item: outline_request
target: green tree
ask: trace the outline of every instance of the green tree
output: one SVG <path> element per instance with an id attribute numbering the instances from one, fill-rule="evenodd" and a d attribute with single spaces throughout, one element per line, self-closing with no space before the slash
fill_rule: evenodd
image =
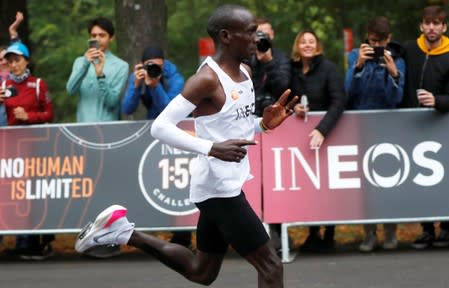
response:
<path id="1" fill-rule="evenodd" d="M 113 19 L 113 6 L 110 1 L 104 0 L 83 0 L 65 1 L 33 0 L 28 2 L 29 19 L 31 34 L 32 45 L 34 48 L 32 56 L 32 60 L 35 66 L 33 74 L 44 79 L 48 83 L 54 106 L 55 122 L 75 122 L 75 117 L 76 105 L 78 101 L 78 97 L 74 96 L 70 96 L 66 93 L 65 86 L 70 75 L 75 58 L 81 55 L 86 51 L 88 35 L 87 26 L 88 21 L 98 16 L 101 16 Z M 111 48 L 115 51 L 115 45 Z"/>
<path id="2" fill-rule="evenodd" d="M 255 15 L 267 18 L 272 22 L 276 32 L 275 46 L 289 54 L 296 33 L 306 28 L 314 29 L 323 42 L 326 56 L 339 65 L 343 73 L 344 62 L 343 43 L 343 28 L 351 28 L 354 33 L 354 46 L 358 47 L 365 37 L 366 22 L 372 17 L 382 15 L 389 17 L 392 25 L 394 39 L 402 42 L 409 39 L 414 39 L 419 35 L 418 25 L 420 13 L 425 6 L 431 4 L 446 4 L 448 0 L 405 0 L 389 1 L 385 0 L 371 1 L 345 0 L 340 1 L 322 0 L 244 0 L 233 1 L 252 10 Z M 115 7 L 116 3 L 138 3 L 134 1 L 119 1 L 97 0 L 76 0 L 70 1 L 28 0 L 27 6 L 33 58 L 35 66 L 34 74 L 46 80 L 49 85 L 55 107 L 55 122 L 73 122 L 78 98 L 68 96 L 65 90 L 65 85 L 70 73 L 74 59 L 84 53 L 88 36 L 86 24 L 90 19 L 100 15 L 114 20 L 116 11 L 124 12 L 121 7 Z M 167 11 L 167 30 L 158 31 L 157 27 L 146 27 L 152 33 L 158 32 L 162 35 L 155 34 L 161 42 L 166 49 L 168 58 L 174 62 L 186 78 L 195 72 L 199 63 L 198 40 L 202 37 L 207 37 L 206 28 L 207 19 L 214 8 L 228 2 L 223 0 L 165 0 Z M 130 50 L 140 51 L 142 43 L 138 41 L 141 32 L 132 30 L 135 35 L 130 35 L 130 43 L 120 43 L 120 48 L 125 47 Z M 117 45 L 112 45 L 113 52 L 122 55 L 129 53 L 117 53 Z M 160 15 L 157 20 L 162 21 L 166 15 Z M 120 31 L 126 31 L 126 27 L 116 27 Z M 151 26 L 152 21 L 144 22 Z M 161 36 L 167 32 L 167 37 Z"/>

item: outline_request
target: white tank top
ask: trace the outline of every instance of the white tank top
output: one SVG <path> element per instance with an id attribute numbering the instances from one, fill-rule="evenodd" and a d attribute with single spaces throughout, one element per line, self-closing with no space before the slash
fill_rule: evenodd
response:
<path id="1" fill-rule="evenodd" d="M 253 85 L 250 77 L 245 68 L 241 65 L 240 70 L 246 75 L 247 80 L 238 83 L 233 81 L 219 66 L 212 58 L 208 57 L 201 65 L 199 69 L 204 65 L 208 65 L 217 75 L 226 96 L 225 102 L 222 108 L 218 113 L 195 118 L 195 128 L 197 137 L 210 140 L 214 142 L 222 142 L 231 139 L 239 139 L 254 140 L 254 117 L 255 99 Z M 190 191 L 190 200 L 193 202 L 201 202 L 210 198 L 222 197 L 233 197 L 239 194 L 244 183 L 249 177 L 250 170 L 248 156 L 241 160 L 240 163 L 234 162 L 226 162 L 213 157 L 209 157 L 205 155 L 199 155 L 192 163 L 192 173 Z"/>

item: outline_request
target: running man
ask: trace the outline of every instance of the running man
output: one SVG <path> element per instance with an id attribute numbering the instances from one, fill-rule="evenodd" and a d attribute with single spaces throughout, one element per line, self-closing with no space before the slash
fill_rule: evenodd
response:
<path id="1" fill-rule="evenodd" d="M 191 176 L 190 197 L 200 211 L 197 227 L 197 251 L 192 251 L 182 246 L 164 241 L 156 237 L 133 230 L 135 225 L 126 219 L 126 208 L 118 205 L 113 205 L 105 210 L 79 234 L 75 247 L 78 252 L 87 253 L 95 246 L 113 244 L 127 244 L 138 248 L 156 257 L 163 263 L 193 282 L 209 285 L 216 279 L 229 244 L 258 271 L 258 287 L 283 287 L 283 267 L 260 220 L 250 206 L 241 190 L 250 173 L 246 145 L 256 145 L 253 139 L 254 133 L 276 128 L 293 113 L 293 107 L 298 100 L 296 96 L 288 103 L 290 91 L 286 90 L 276 103 L 266 108 L 262 118 L 253 118 L 255 100 L 253 86 L 249 72 L 241 63 L 256 52 L 256 35 L 257 25 L 253 15 L 245 8 L 234 5 L 224 5 L 215 10 L 208 21 L 207 31 L 214 40 L 217 52 L 213 59 L 208 57 L 195 74 L 187 81 L 182 93 L 174 98 L 154 122 L 151 131 L 153 136 L 168 144 L 180 149 L 199 153 Z M 191 135 L 178 128 L 176 124 L 187 117 L 192 112 L 195 119 L 196 136 Z"/>

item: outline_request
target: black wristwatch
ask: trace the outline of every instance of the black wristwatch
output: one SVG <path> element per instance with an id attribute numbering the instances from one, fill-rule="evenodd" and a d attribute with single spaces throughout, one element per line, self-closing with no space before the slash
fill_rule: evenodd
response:
<path id="1" fill-rule="evenodd" d="M 104 76 L 106 75 L 102 74 L 98 76 L 97 75 L 97 79 L 103 79 L 106 77 Z"/>

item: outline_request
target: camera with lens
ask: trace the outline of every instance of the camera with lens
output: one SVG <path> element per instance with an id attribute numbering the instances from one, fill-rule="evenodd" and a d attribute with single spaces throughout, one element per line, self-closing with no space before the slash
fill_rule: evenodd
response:
<path id="1" fill-rule="evenodd" d="M 386 49 L 382 46 L 374 46 L 373 49 L 374 51 L 373 56 L 373 60 L 377 62 L 384 58 L 384 49 Z"/>
<path id="2" fill-rule="evenodd" d="M 147 63 L 149 64 L 145 64 L 143 67 L 147 72 L 149 77 L 151 78 L 155 78 L 159 77 L 162 73 L 162 70 L 160 66 L 156 64 L 152 63 Z"/>
<path id="3" fill-rule="evenodd" d="M 256 33 L 257 41 L 257 49 L 258 51 L 263 53 L 268 51 L 272 46 L 271 40 L 267 34 L 261 31 L 257 31 Z"/>
<path id="4" fill-rule="evenodd" d="M 7 98 L 15 96 L 17 96 L 18 92 L 17 93 L 17 88 L 13 86 L 9 86 L 4 89 L 4 93 L 3 97 Z"/>

